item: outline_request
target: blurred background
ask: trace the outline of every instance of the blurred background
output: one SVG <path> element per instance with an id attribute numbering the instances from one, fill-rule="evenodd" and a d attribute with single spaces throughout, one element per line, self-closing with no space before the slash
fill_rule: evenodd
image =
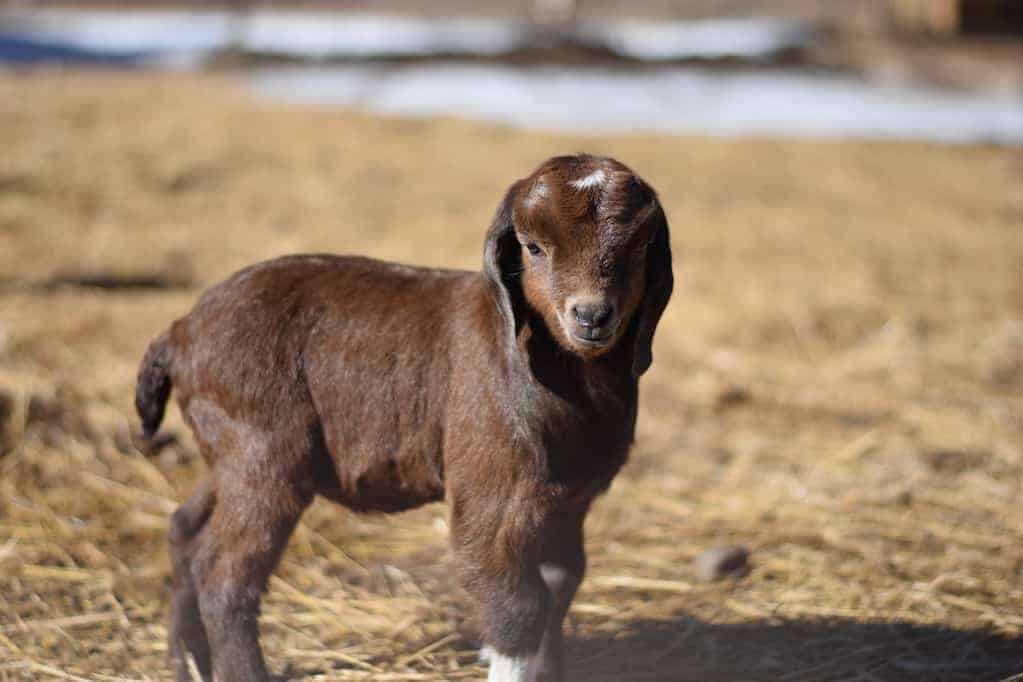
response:
<path id="1" fill-rule="evenodd" d="M 611 680 L 1018 680 L 1023 672 L 1023 87 L 1023 4 L 1014 0 L 644 0 L 188 2 L 2 2 L 0 6 L 0 680 L 169 680 L 166 668 L 166 518 L 206 470 L 175 407 L 169 408 L 158 452 L 146 457 L 134 446 L 133 377 L 144 348 L 207 287 L 251 262 L 295 251 L 353 253 L 431 266 L 479 268 L 485 228 L 506 187 L 551 155 L 583 151 L 617 156 L 657 188 L 671 224 L 677 286 L 656 337 L 654 367 L 643 379 L 638 436 L 631 461 L 588 520 L 589 575 L 569 616 L 570 679 Z M 475 619 L 446 565 L 446 510 L 441 504 L 394 517 L 357 516 L 317 502 L 305 516 L 270 587 L 262 622 L 267 659 L 281 679 L 482 680 Z M 735 544 L 748 552 L 749 562 L 732 571 L 707 568 L 706 550 Z"/>
<path id="2" fill-rule="evenodd" d="M 5 0 L 0 18 L 0 59 L 16 63 L 101 63 L 163 68 L 215 68 L 225 70 L 270 100 L 354 107 L 380 113 L 409 116 L 452 115 L 562 132 L 703 132 L 715 134 L 772 133 L 839 136 L 908 137 L 960 141 L 1023 141 L 1019 94 L 1023 91 L 1023 12 L 1018 3 L 999 0 L 785 0 L 778 2 L 723 0 L 615 2 L 611 0 L 521 0 L 509 2 L 320 1 L 300 2 L 37 2 Z"/>

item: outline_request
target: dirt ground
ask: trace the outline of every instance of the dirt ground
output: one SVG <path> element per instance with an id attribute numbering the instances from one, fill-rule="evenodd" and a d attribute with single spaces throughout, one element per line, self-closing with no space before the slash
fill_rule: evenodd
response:
<path id="1" fill-rule="evenodd" d="M 0 680 L 168 680 L 164 662 L 168 562 L 163 539 L 167 515 L 204 470 L 174 407 L 163 430 L 176 439 L 153 459 L 136 452 L 129 436 L 134 370 L 147 342 L 190 306 L 201 289 L 250 262 L 284 253 L 316 251 L 355 253 L 430 265 L 478 267 L 484 228 L 505 187 L 551 154 L 584 150 L 620 157 L 660 190 L 673 230 L 677 288 L 657 338 L 654 367 L 643 379 L 639 433 L 632 460 L 587 522 L 590 572 L 569 617 L 570 671 L 575 680 L 1004 680 L 1023 671 L 1023 180 L 1020 150 L 919 144 L 642 137 L 586 139 L 548 136 L 453 120 L 403 121 L 257 104 L 213 79 L 138 74 L 0 73 L 0 424 L 0 653 Z M 393 517 L 361 517 L 319 502 L 306 515 L 271 586 L 263 617 L 264 644 L 271 668 L 286 679 L 417 680 L 482 679 L 473 618 L 446 565 L 443 505 Z M 698 581 L 689 562 L 707 547 L 739 543 L 752 550 L 749 574 L 710 584 Z"/>

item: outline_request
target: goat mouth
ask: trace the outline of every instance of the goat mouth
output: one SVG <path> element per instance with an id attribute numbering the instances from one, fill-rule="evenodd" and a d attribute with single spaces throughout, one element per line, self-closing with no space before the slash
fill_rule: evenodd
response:
<path id="1" fill-rule="evenodd" d="M 602 348 L 610 345 L 614 336 L 614 329 L 598 334 L 592 334 L 585 336 L 572 332 L 571 335 L 573 341 L 585 347 L 594 348 Z"/>

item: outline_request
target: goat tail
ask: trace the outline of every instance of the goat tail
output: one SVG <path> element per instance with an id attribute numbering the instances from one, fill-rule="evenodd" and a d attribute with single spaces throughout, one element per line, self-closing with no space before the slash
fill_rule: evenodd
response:
<path id="1" fill-rule="evenodd" d="M 164 415 L 165 409 L 172 387 L 170 371 L 172 356 L 168 333 L 164 332 L 151 343 L 144 355 L 138 371 L 135 398 L 136 411 L 141 419 L 144 441 L 150 441 L 158 430 Z"/>

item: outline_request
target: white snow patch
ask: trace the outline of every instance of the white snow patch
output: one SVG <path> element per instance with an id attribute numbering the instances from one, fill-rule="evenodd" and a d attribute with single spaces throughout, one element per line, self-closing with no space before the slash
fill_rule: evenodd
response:
<path id="1" fill-rule="evenodd" d="M 797 137 L 926 139 L 952 143 L 988 142 L 1023 145 L 1023 98 L 1017 95 L 965 93 L 926 88 L 887 88 L 852 78 L 806 74 L 780 70 L 720 73 L 692 67 L 668 67 L 638 72 L 562 67 L 522 68 L 501 65 L 429 64 L 393 68 L 373 65 L 258 70 L 246 77 L 259 94 L 277 101 L 352 107 L 380 114 L 410 117 L 454 116 L 547 131 L 581 135 L 669 133 L 727 136 L 776 135 Z"/>
<path id="2" fill-rule="evenodd" d="M 496 19 L 437 17 L 412 17 L 266 9 L 233 12 L 221 10 L 98 10 L 35 9 L 0 12 L 5 31 L 62 45 L 103 52 L 155 51 L 161 54 L 157 61 L 188 66 L 200 63 L 211 52 L 229 47 L 247 51 L 314 59 L 333 57 L 360 58 L 441 54 L 501 54 L 528 45 L 534 36 L 529 23 Z M 604 45 L 621 55 L 643 60 L 735 57 L 756 59 L 768 57 L 781 50 L 808 43 L 811 34 L 805 26 L 788 20 L 764 17 L 686 21 L 583 22 L 565 32 L 584 43 Z"/>
<path id="3" fill-rule="evenodd" d="M 785 19 L 770 17 L 747 17 L 665 22 L 633 21 L 612 24 L 605 22 L 583 23 L 579 34 L 588 41 L 605 44 L 618 53 L 645 60 L 657 60 L 695 58 L 707 59 L 733 57 L 752 59 L 765 58 L 787 49 L 795 48 L 808 44 L 811 38 L 811 31 L 801 24 Z"/>

